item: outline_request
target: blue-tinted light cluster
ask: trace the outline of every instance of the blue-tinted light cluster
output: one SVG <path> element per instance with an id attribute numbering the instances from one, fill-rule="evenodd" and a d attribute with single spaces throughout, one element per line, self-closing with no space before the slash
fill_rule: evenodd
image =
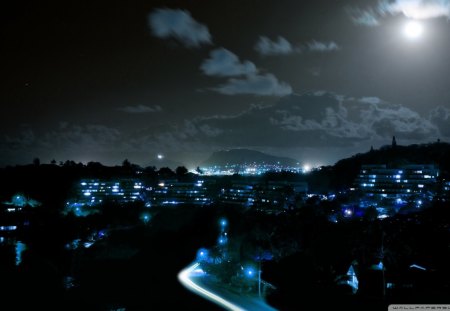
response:
<path id="1" fill-rule="evenodd" d="M 165 180 L 158 183 L 156 187 L 151 188 L 149 194 L 151 206 L 166 206 L 183 204 L 206 205 L 212 202 L 210 195 L 208 193 L 208 188 L 206 184 L 203 180 L 199 180 L 192 182 L 182 182 L 175 180 Z"/>
<path id="2" fill-rule="evenodd" d="M 33 207 L 37 207 L 42 205 L 41 203 L 33 199 L 29 198 L 22 194 L 15 194 L 11 199 L 11 201 L 5 202 L 2 204 L 14 206 L 16 208 L 12 208 L 8 209 L 9 212 L 18 211 L 20 211 L 22 207 L 28 206 Z"/>
<path id="3" fill-rule="evenodd" d="M 206 167 L 202 168 L 203 174 L 210 176 L 218 176 L 238 174 L 247 176 L 256 175 L 260 175 L 264 174 L 268 172 L 282 172 L 303 173 L 307 173 L 311 170 L 309 166 L 293 166 L 287 166 L 280 164 L 255 164 L 241 165 L 234 165 L 216 166 Z"/>

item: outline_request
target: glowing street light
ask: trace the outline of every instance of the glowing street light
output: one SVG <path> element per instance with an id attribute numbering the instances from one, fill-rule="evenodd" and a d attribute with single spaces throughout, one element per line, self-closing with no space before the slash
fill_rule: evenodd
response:
<path id="1" fill-rule="evenodd" d="M 256 277 L 257 275 L 258 279 L 258 294 L 260 298 L 261 296 L 261 271 L 260 262 L 259 264 L 259 268 L 257 272 L 253 267 L 251 267 L 241 268 L 244 270 L 244 274 L 247 278 L 252 279 Z"/>
<path id="2" fill-rule="evenodd" d="M 251 278 L 252 278 L 256 275 L 256 271 L 251 267 L 248 267 L 244 269 L 244 273 L 246 277 Z"/>
<path id="3" fill-rule="evenodd" d="M 220 220 L 220 226 L 223 228 L 227 226 L 227 220 L 223 218 L 221 219 Z"/>
<path id="4" fill-rule="evenodd" d="M 224 245 L 226 244 L 228 240 L 226 236 L 220 236 L 218 240 L 218 242 L 220 245 Z"/>
<path id="5" fill-rule="evenodd" d="M 202 248 L 198 250 L 197 255 L 197 260 L 200 261 L 206 261 L 208 257 L 209 252 L 208 251 L 207 249 L 203 248 Z"/>
<path id="6" fill-rule="evenodd" d="M 151 215 L 147 214 L 149 213 L 145 213 L 141 215 L 141 218 L 144 223 L 144 224 L 148 224 L 148 223 L 151 219 Z"/>

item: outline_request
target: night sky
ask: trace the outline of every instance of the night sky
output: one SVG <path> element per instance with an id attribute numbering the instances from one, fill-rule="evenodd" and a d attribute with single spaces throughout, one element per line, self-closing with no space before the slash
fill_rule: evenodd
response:
<path id="1" fill-rule="evenodd" d="M 1 47 L 0 165 L 31 163 L 36 156 L 43 162 L 73 160 L 77 162 L 98 161 L 108 165 L 119 164 L 126 158 L 140 165 L 158 165 L 157 154 L 163 154 L 165 158 L 191 167 L 200 163 L 214 151 L 233 148 L 248 148 L 289 157 L 314 165 L 332 164 L 340 158 L 389 144 L 394 134 L 401 145 L 450 140 L 450 0 L 334 0 L 231 0 L 221 1 L 201 0 L 159 1 L 26 1 L 12 1 L 1 8 Z M 413 20 L 421 28 L 422 34 L 406 35 L 405 26 Z"/>

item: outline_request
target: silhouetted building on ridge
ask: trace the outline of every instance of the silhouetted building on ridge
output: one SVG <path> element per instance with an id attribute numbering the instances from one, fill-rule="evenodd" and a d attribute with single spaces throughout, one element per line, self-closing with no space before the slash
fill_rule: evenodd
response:
<path id="1" fill-rule="evenodd" d="M 392 141 L 392 148 L 395 148 L 397 145 L 396 139 L 394 135 Z"/>

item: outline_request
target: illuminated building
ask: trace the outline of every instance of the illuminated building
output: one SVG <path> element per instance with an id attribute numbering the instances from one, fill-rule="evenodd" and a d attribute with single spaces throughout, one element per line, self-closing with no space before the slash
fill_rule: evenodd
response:
<path id="1" fill-rule="evenodd" d="M 156 186 L 151 188 L 149 195 L 150 201 L 148 202 L 150 206 L 166 206 L 182 204 L 188 204 L 203 205 L 211 203 L 211 198 L 208 194 L 208 188 L 203 180 L 199 180 L 194 182 L 181 182 L 177 180 L 166 180 L 164 181 L 160 181 Z"/>
<path id="2" fill-rule="evenodd" d="M 363 165 L 359 174 L 355 182 L 355 188 L 363 193 L 366 199 L 371 199 L 378 200 L 391 201 L 393 206 L 400 206 L 413 201 L 419 207 L 425 202 L 431 201 L 436 193 L 437 179 L 439 175 L 439 170 L 433 165 L 406 165 L 395 167 L 388 167 L 385 165 Z M 370 200 L 366 204 L 371 204 Z"/>
<path id="3" fill-rule="evenodd" d="M 221 189 L 219 196 L 219 200 L 223 203 L 230 204 L 235 204 L 247 206 L 253 206 L 255 201 L 255 194 L 254 185 L 245 183 L 235 183 L 230 187 Z"/>
<path id="4" fill-rule="evenodd" d="M 295 204 L 295 195 L 302 194 L 306 194 L 307 190 L 307 183 L 301 182 L 270 181 L 268 182 L 234 182 L 231 187 L 221 189 L 219 196 L 219 201 L 226 204 L 236 204 L 248 207 L 253 207 L 259 210 L 269 213 L 275 212 L 275 213 Z"/>
<path id="5" fill-rule="evenodd" d="M 108 180 L 90 179 L 88 180 L 81 180 L 77 185 L 75 190 L 76 196 L 75 200 L 78 204 L 95 205 L 99 204 L 105 201 L 112 201 L 120 203 L 134 202 L 135 201 L 142 200 L 142 193 L 144 188 L 141 181 L 133 179 L 122 179 Z"/>
<path id="6" fill-rule="evenodd" d="M 450 201 L 450 181 L 446 181 L 444 180 L 442 184 L 442 199 L 445 201 Z"/>

